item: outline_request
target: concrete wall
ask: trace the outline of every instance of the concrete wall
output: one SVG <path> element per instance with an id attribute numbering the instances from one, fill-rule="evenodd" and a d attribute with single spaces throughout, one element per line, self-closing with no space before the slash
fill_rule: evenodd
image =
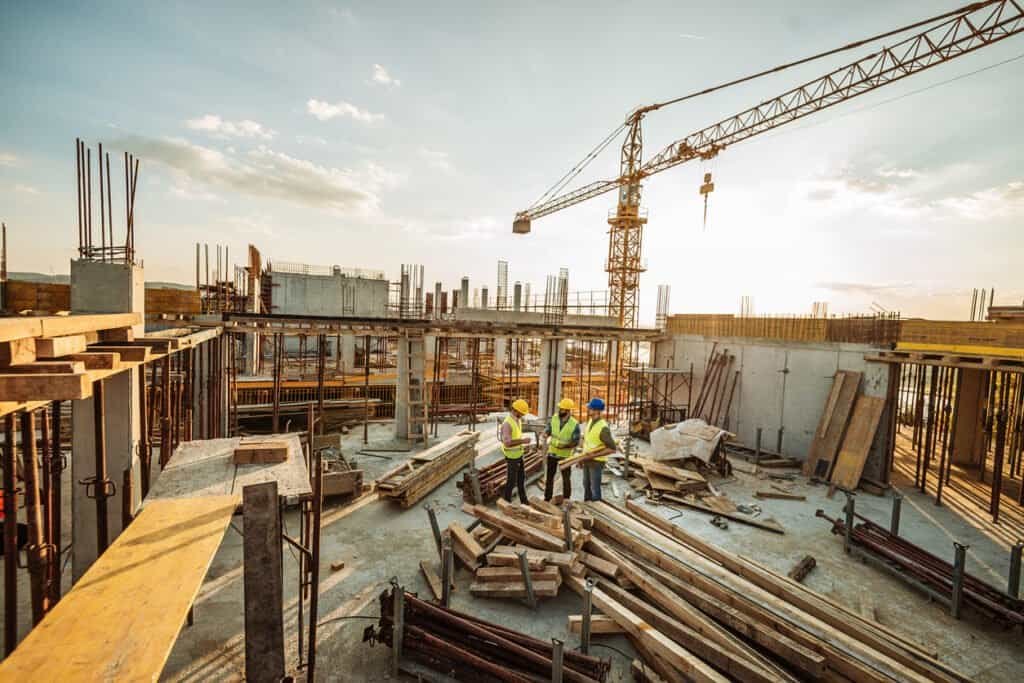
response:
<path id="1" fill-rule="evenodd" d="M 272 313 L 289 315 L 355 316 L 360 317 L 386 317 L 389 287 L 388 281 L 334 275 L 326 276 L 273 272 Z"/>
<path id="2" fill-rule="evenodd" d="M 656 345 L 656 366 L 689 370 L 692 361 L 694 372 L 694 401 L 700 388 L 704 368 L 716 342 L 718 352 L 726 350 L 737 357 L 731 369 L 740 373 L 729 417 L 729 429 L 736 434 L 739 441 L 751 446 L 755 444 L 757 427 L 762 428 L 762 444 L 766 449 L 775 450 L 782 429 L 782 454 L 802 460 L 806 458 L 836 372 L 841 369 L 863 372 L 861 392 L 870 396 L 885 397 L 888 385 L 888 367 L 884 364 L 864 361 L 865 354 L 874 351 L 873 347 L 858 344 L 785 342 L 765 339 L 720 338 L 686 335 L 678 335 Z M 888 480 L 883 474 L 886 415 L 883 415 L 881 427 L 865 469 L 865 476 L 880 480 Z M 676 400 L 685 404 L 687 394 L 684 388 Z"/>

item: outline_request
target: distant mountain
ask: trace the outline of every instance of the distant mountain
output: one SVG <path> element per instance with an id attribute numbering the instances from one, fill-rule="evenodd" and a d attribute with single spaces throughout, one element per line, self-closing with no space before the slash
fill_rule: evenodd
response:
<path id="1" fill-rule="evenodd" d="M 61 284 L 70 284 L 70 276 L 62 274 L 56 275 L 49 275 L 41 273 L 8 271 L 8 280 L 33 282 L 38 283 Z M 161 281 L 146 281 L 145 288 L 173 289 L 188 290 L 195 290 L 195 285 L 190 285 Z"/>

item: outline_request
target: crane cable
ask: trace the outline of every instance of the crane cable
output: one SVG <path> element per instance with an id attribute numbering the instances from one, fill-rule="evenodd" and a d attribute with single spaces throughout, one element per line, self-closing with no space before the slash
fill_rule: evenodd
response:
<path id="1" fill-rule="evenodd" d="M 527 209 L 528 211 L 540 205 L 559 192 L 567 185 L 620 134 L 630 125 L 633 117 L 674 104 L 705 95 L 830 56 L 847 51 L 957 15 L 972 13 L 987 6 L 999 3 L 1004 0 L 984 0 L 979 2 L 970 3 L 961 7 L 933 17 L 919 21 L 798 60 L 773 67 L 766 70 L 669 100 L 640 108 L 631 113 L 629 119 L 621 124 L 563 176 Z"/>

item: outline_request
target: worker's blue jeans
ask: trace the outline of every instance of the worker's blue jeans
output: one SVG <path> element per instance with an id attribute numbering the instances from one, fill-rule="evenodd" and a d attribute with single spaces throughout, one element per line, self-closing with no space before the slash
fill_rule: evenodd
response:
<path id="1" fill-rule="evenodd" d="M 583 477 L 584 501 L 599 501 L 602 499 L 601 494 L 601 482 L 604 463 L 591 460 L 587 462 L 583 463 Z"/>

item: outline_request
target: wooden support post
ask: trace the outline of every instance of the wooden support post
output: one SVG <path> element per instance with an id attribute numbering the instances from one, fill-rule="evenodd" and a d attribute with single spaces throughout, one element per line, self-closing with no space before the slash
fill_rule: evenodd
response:
<path id="1" fill-rule="evenodd" d="M 274 337 L 273 352 L 273 379 L 272 402 L 272 431 L 279 434 L 280 428 L 280 402 L 281 380 L 281 367 L 283 351 L 283 341 L 281 333 L 275 333 Z"/>
<path id="2" fill-rule="evenodd" d="M 92 482 L 94 498 L 96 502 L 97 545 L 97 556 L 103 553 L 109 545 L 109 537 L 107 501 L 108 484 L 107 479 L 104 383 L 102 379 L 94 382 L 93 387 L 93 398 L 95 475 Z"/>
<path id="3" fill-rule="evenodd" d="M 147 422 L 149 418 L 147 405 L 148 391 L 146 379 L 145 365 L 140 365 L 139 370 L 139 400 L 140 432 L 139 453 L 141 469 L 140 477 L 141 489 L 141 497 L 145 498 L 148 493 L 150 484 L 150 475 L 151 455 L 149 435 L 149 430 Z"/>
<path id="4" fill-rule="evenodd" d="M 54 401 L 51 406 L 52 418 L 52 433 L 51 466 L 47 474 L 51 480 L 51 498 L 52 512 L 50 519 L 52 525 L 50 535 L 53 546 L 51 568 L 50 588 L 52 605 L 56 603 L 61 597 L 61 581 L 62 507 L 62 474 L 64 467 L 64 458 L 62 452 L 61 421 L 61 401 Z"/>
<path id="5" fill-rule="evenodd" d="M 245 676 L 248 681 L 276 683 L 282 679 L 285 673 L 283 611 L 283 575 L 281 545 L 281 525 L 276 481 L 246 486 L 243 490 L 243 568 L 245 623 Z"/>

